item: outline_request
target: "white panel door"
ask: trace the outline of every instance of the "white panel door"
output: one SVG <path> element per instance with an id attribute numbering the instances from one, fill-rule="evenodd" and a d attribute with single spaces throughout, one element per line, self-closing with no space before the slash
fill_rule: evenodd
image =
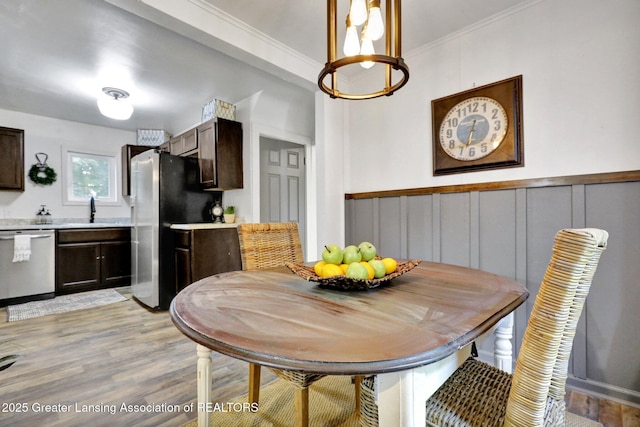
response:
<path id="1" fill-rule="evenodd" d="M 303 249 L 305 248 L 306 209 L 305 204 L 305 151 L 302 145 L 262 137 L 260 145 L 260 181 L 261 185 L 260 200 L 260 222 L 297 222 Z"/>

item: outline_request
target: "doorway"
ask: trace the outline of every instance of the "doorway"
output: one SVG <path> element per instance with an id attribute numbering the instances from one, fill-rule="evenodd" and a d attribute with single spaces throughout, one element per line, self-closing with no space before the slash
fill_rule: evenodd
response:
<path id="1" fill-rule="evenodd" d="M 260 136 L 260 222 L 297 222 L 301 241 L 303 249 L 306 248 L 306 170 L 305 145 Z"/>

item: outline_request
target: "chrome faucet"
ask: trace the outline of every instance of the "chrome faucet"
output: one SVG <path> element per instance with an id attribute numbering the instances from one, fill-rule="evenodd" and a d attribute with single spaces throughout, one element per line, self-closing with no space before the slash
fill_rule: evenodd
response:
<path id="1" fill-rule="evenodd" d="M 96 209 L 95 204 L 95 200 L 93 196 L 92 196 L 90 200 L 90 223 L 94 223 Z"/>

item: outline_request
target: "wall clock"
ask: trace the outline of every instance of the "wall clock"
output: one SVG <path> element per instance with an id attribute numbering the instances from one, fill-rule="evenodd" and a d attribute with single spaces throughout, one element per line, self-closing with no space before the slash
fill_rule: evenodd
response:
<path id="1" fill-rule="evenodd" d="M 522 116 L 522 75 L 508 79 L 438 99 L 432 101 L 433 149 L 433 174 L 439 175 L 500 168 L 524 166 Z"/>

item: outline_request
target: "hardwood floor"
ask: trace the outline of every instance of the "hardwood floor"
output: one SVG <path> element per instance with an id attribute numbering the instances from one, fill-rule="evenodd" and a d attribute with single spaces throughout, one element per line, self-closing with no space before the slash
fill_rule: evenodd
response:
<path id="1" fill-rule="evenodd" d="M 197 412 L 184 411 L 184 407 L 196 402 L 196 367 L 195 344 L 174 327 L 167 312 L 150 312 L 132 300 L 86 310 L 82 310 L 9 323 L 0 323 L 0 340 L 12 343 L 11 351 L 24 355 L 14 365 L 0 374 L 0 425 L 25 426 L 178 426 L 197 417 Z M 247 391 L 248 364 L 222 355 L 214 354 L 213 401 L 224 402 Z M 122 405 L 166 405 L 143 413 L 144 408 L 122 408 Z M 276 377 L 269 370 L 263 369 L 263 384 Z M 6 355 L 6 345 L 1 348 Z M 65 409 L 70 412 L 54 412 Z M 174 406 L 179 410 L 171 412 Z"/>
<path id="2" fill-rule="evenodd" d="M 25 426 L 161 426 L 176 427 L 197 417 L 197 412 L 183 409 L 196 402 L 196 367 L 195 344 L 174 327 L 167 312 L 150 312 L 132 300 L 100 307 L 9 323 L 0 323 L 0 342 L 8 341 L 13 346 L 10 350 L 24 355 L 15 365 L 0 374 L 0 425 Z M 605 427 L 640 427 L 640 410 L 573 392 L 568 396 L 568 406 L 571 411 L 601 421 Z M 212 395 L 214 402 L 225 402 L 247 391 L 248 363 L 214 353 L 213 390 Z M 267 369 L 262 369 L 263 385 L 276 377 Z M 7 353 L 6 344 L 1 347 L 0 356 Z M 129 297 L 128 288 L 119 290 Z M 6 316 L 0 312 L 0 319 Z"/>

